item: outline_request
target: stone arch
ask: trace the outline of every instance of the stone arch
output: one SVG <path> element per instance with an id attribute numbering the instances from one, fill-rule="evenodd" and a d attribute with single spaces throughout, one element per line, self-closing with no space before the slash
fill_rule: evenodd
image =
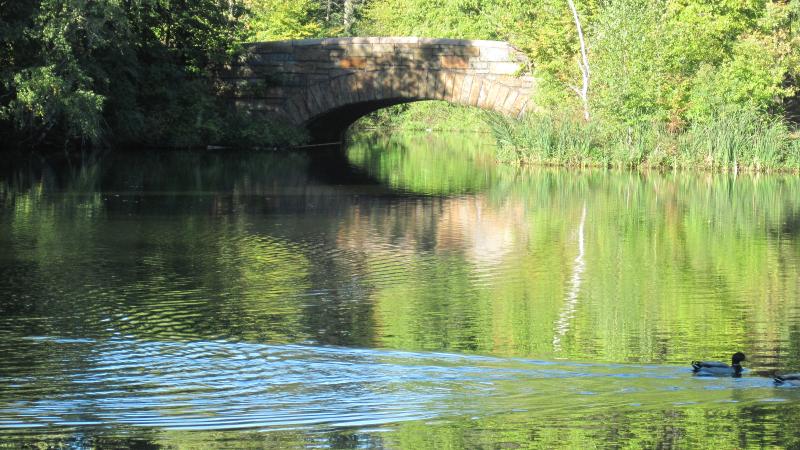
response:
<path id="1" fill-rule="evenodd" d="M 496 111 L 511 116 L 519 116 L 535 106 L 529 101 L 536 84 L 534 77 L 521 75 L 530 65 L 523 54 L 505 42 L 418 38 L 376 38 L 343 38 L 257 43 L 249 46 L 247 55 L 231 71 L 227 81 L 235 86 L 234 91 L 244 92 L 235 101 L 250 110 L 259 110 L 282 116 L 294 124 L 308 127 L 316 141 L 336 140 L 349 125 L 360 117 L 381 108 L 397 104 L 425 100 L 439 100 Z"/>
<path id="2" fill-rule="evenodd" d="M 423 69 L 419 70 L 388 70 L 350 73 L 313 85 L 307 90 L 287 99 L 284 108 L 292 123 L 305 125 L 317 140 L 334 140 L 355 121 L 365 115 L 382 108 L 398 104 L 426 100 L 442 100 L 457 104 L 495 111 L 509 116 L 518 117 L 524 113 L 529 102 L 529 90 L 510 77 L 494 77 L 485 75 Z"/>

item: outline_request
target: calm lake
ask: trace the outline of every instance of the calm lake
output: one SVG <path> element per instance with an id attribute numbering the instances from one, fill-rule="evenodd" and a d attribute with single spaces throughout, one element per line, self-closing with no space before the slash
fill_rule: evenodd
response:
<path id="1" fill-rule="evenodd" d="M 569 170 L 496 166 L 487 135 L 406 134 L 356 139 L 343 154 L 319 148 L 305 152 L 138 152 L 57 168 L 33 162 L 0 172 L 0 449 L 26 446 L 84 448 L 145 447 L 202 448 L 383 447 L 388 448 L 719 447 L 800 446 L 800 388 L 778 387 L 760 371 L 800 372 L 800 176 Z M 738 350 L 747 353 L 746 374 L 739 379 L 693 377 L 688 363 L 694 359 L 728 360 Z"/>

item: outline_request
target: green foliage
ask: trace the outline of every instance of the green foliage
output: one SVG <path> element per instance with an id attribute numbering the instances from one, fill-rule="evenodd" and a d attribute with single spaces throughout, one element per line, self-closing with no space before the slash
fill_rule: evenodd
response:
<path id="1" fill-rule="evenodd" d="M 469 130 L 473 132 L 490 132 L 486 119 L 490 113 L 480 109 L 463 106 L 442 101 L 423 101 L 397 105 L 379 110 L 374 113 L 364 117 L 354 124 L 354 130 L 384 129 L 421 130 L 432 131 Z"/>
<path id="2" fill-rule="evenodd" d="M 253 41 L 264 41 L 290 39 L 302 39 L 320 36 L 323 26 L 320 20 L 322 11 L 320 3 L 310 0 L 294 0 L 290 1 L 276 0 L 246 0 L 249 11 L 247 25 Z"/>
<path id="3" fill-rule="evenodd" d="M 7 89 L 16 91 L 16 98 L 0 109 L 0 118 L 10 119 L 17 128 L 44 133 L 63 122 L 67 128 L 66 132 L 69 138 L 86 138 L 93 141 L 99 137 L 101 128 L 100 124 L 104 97 L 82 87 L 82 82 L 77 80 L 72 82 L 57 74 L 55 65 L 24 69 L 14 75 L 12 80 L 7 85 Z"/>
<path id="4" fill-rule="evenodd" d="M 443 38 L 489 39 L 498 39 L 501 35 L 497 29 L 497 8 L 501 2 L 496 0 L 481 1 L 477 0 L 384 0 L 370 3 L 366 9 L 363 20 L 357 28 L 361 35 L 382 35 L 415 36 Z"/>
<path id="5" fill-rule="evenodd" d="M 708 64 L 702 65 L 696 76 L 690 94 L 688 117 L 697 121 L 706 121 L 712 119 L 716 111 L 724 109 L 755 110 L 766 113 L 781 104 L 782 99 L 794 93 L 794 88 L 784 86 L 783 82 L 787 75 L 788 67 L 778 64 L 767 43 L 754 38 L 747 38 L 736 43 L 733 48 L 731 57 L 716 68 Z"/>
<path id="6" fill-rule="evenodd" d="M 713 120 L 724 111 L 757 112 L 762 115 L 781 115 L 786 101 L 796 95 L 800 68 L 800 1 L 772 2 L 764 0 L 611 0 L 603 2 L 590 0 L 576 2 L 588 43 L 591 74 L 589 97 L 593 114 L 608 130 L 660 128 L 674 133 L 687 128 L 693 123 Z M 572 87 L 580 85 L 578 58 L 579 46 L 573 19 L 565 0 L 545 0 L 532 3 L 513 0 L 489 0 L 477 2 L 458 0 L 439 0 L 434 5 L 421 1 L 378 0 L 370 2 L 359 30 L 365 34 L 386 34 L 508 40 L 528 54 L 540 83 L 536 100 L 540 106 L 553 109 L 580 108 Z"/>
<path id="7" fill-rule="evenodd" d="M 0 19 L 3 43 L 0 47 L 0 136 L 17 147 L 26 149 L 40 145 L 99 144 L 192 147 L 221 142 L 251 145 L 288 142 L 283 140 L 253 141 L 248 139 L 298 139 L 292 130 L 276 130 L 286 125 L 271 124 L 264 127 L 265 133 L 253 133 L 254 124 L 242 121 L 245 117 L 229 111 L 224 100 L 218 99 L 212 69 L 230 60 L 245 37 L 243 21 L 244 5 L 238 0 L 143 0 L 128 2 L 113 0 L 45 0 L 40 2 L 1 2 Z"/>
<path id="8" fill-rule="evenodd" d="M 571 88 L 580 84 L 577 35 L 571 12 L 564 0 L 543 0 L 535 3 L 519 0 L 331 0 L 326 2 L 261 0 L 44 0 L 40 2 L 0 2 L 0 138 L 26 148 L 30 146 L 111 143 L 120 145 L 199 146 L 211 143 L 270 144 L 301 141 L 301 134 L 283 124 L 272 123 L 260 129 L 252 117 L 231 111 L 217 97 L 212 68 L 228 61 L 243 40 L 292 39 L 346 34 L 397 35 L 508 40 L 531 57 L 533 74 L 540 80 L 535 99 L 540 106 L 557 110 L 581 107 Z M 591 78 L 589 92 L 592 114 L 601 124 L 592 130 L 614 136 L 618 131 L 636 142 L 639 130 L 656 129 L 674 133 L 697 128 L 725 114 L 800 117 L 800 0 L 773 2 L 762 0 L 577 0 L 577 7 L 588 41 Z M 374 123 L 441 129 L 462 121 L 462 126 L 477 127 L 475 119 L 446 108 L 415 105 L 371 118 Z M 562 126 L 538 123 L 530 125 L 542 132 Z M 629 153 L 608 150 L 601 159 Z M 572 158 L 559 149 L 557 159 Z M 540 139 L 562 142 L 552 136 Z"/>
<path id="9" fill-rule="evenodd" d="M 661 122 L 654 122 L 623 126 L 595 121 L 587 123 L 569 114 L 530 114 L 521 121 L 495 116 L 492 121 L 492 128 L 498 143 L 497 158 L 504 162 L 554 165 L 589 166 L 696 168 L 732 170 L 798 170 L 797 142 L 791 139 L 788 127 L 784 121 L 766 117 L 753 110 L 730 110 L 715 114 L 712 120 L 693 123 L 683 134 L 671 134 Z"/>
<path id="10" fill-rule="evenodd" d="M 667 75 L 666 58 L 662 44 L 663 35 L 662 18 L 663 3 L 646 0 L 614 0 L 599 12 L 592 30 L 590 65 L 594 78 L 590 98 L 600 115 L 615 122 L 631 125 L 642 122 L 667 119 L 669 91 L 664 82 Z"/>
<path id="11" fill-rule="evenodd" d="M 4 45 L 0 53 L 0 128 L 11 128 L 17 131 L 14 136 L 26 145 L 37 145 L 55 133 L 68 140 L 77 138 L 95 141 L 100 137 L 103 107 L 106 97 L 103 86 L 107 81 L 108 74 L 98 62 L 96 56 L 106 54 L 115 44 L 111 24 L 120 19 L 121 9 L 116 2 L 93 2 L 85 0 L 58 1 L 49 0 L 40 2 L 13 2 L 7 6 L 4 1 L 0 13 Z"/>
<path id="12" fill-rule="evenodd" d="M 261 41 L 314 38 L 329 36 L 353 36 L 355 22 L 362 17 L 367 0 L 327 0 L 323 2 L 312 0 L 243 0 L 248 10 L 245 20 L 249 41 Z"/>

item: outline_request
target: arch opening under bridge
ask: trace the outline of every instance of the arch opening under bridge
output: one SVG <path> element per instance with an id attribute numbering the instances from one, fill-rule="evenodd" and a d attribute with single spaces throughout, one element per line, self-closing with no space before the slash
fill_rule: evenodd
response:
<path id="1" fill-rule="evenodd" d="M 307 127 L 316 142 L 336 141 L 349 126 L 359 118 L 379 109 L 397 104 L 425 100 L 439 100 L 496 111 L 515 118 L 534 108 L 530 98 L 537 81 L 527 73 L 530 63 L 523 54 L 506 42 L 398 37 L 367 37 L 280 41 L 248 44 L 246 51 L 236 64 L 222 74 L 222 80 L 233 94 L 237 107 L 271 116 L 279 116 L 295 125 Z"/>

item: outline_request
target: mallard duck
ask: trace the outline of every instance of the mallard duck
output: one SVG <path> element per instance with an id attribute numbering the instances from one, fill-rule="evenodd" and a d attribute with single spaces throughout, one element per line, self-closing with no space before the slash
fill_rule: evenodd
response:
<path id="1" fill-rule="evenodd" d="M 697 375 L 702 376 L 727 376 L 740 377 L 743 369 L 740 362 L 747 360 L 745 354 L 741 352 L 738 352 L 732 355 L 732 363 L 730 366 L 722 362 L 696 361 L 692 361 L 693 372 Z"/>
<path id="2" fill-rule="evenodd" d="M 800 373 L 792 373 L 794 374 L 777 375 L 774 377 L 775 383 L 780 384 L 785 384 L 795 386 L 800 386 Z"/>

